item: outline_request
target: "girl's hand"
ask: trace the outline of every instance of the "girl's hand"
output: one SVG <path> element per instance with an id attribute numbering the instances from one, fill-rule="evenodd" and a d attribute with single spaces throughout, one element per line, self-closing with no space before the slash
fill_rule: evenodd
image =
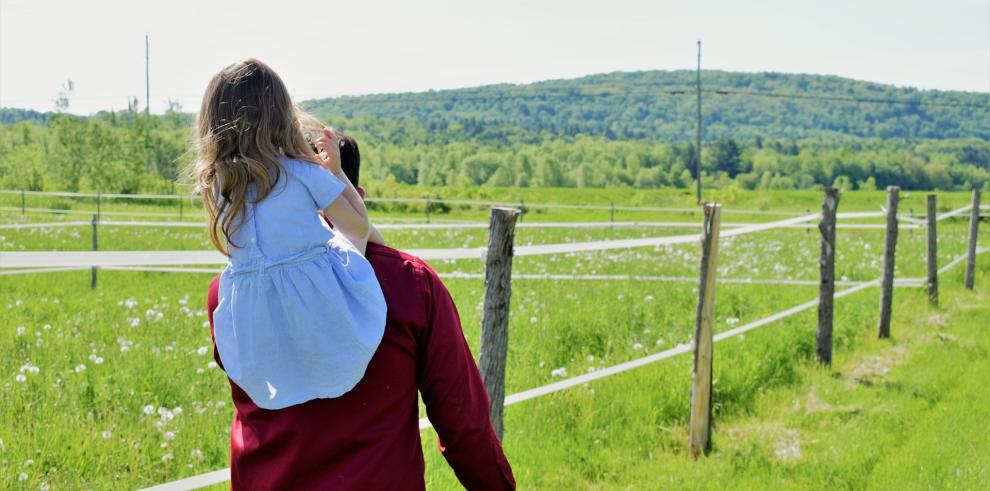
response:
<path id="1" fill-rule="evenodd" d="M 316 148 L 321 151 L 316 156 L 319 162 L 328 170 L 337 175 L 342 174 L 340 155 L 339 142 L 339 138 L 333 130 L 327 128 L 323 128 L 323 136 L 317 139 L 315 143 Z"/>

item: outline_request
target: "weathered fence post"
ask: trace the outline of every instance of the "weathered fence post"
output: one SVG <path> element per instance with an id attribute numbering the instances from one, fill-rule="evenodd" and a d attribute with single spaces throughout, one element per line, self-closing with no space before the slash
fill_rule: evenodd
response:
<path id="1" fill-rule="evenodd" d="M 614 203 L 610 203 L 610 222 L 614 222 L 615 214 L 615 207 Z"/>
<path id="2" fill-rule="evenodd" d="M 713 343 L 713 328 L 715 283 L 721 206 L 709 203 L 704 206 L 704 223 L 702 239 L 702 252 L 696 320 L 693 348 L 694 361 L 692 375 L 691 413 L 690 418 L 690 454 L 696 460 L 700 453 L 707 454 L 710 449 Z"/>
<path id="3" fill-rule="evenodd" d="M 938 277 L 937 254 L 937 237 L 936 194 L 927 194 L 927 201 L 927 292 L 930 304 L 938 306 Z"/>
<path id="4" fill-rule="evenodd" d="M 178 195 L 179 213 L 179 220 L 180 222 L 184 220 L 184 205 L 183 200 L 184 202 L 184 196 L 182 195 Z"/>
<path id="5" fill-rule="evenodd" d="M 966 272 L 965 273 L 965 288 L 970 290 L 974 289 L 976 253 L 980 209 L 980 188 L 974 188 L 972 192 L 972 207 L 970 217 Z"/>
<path id="6" fill-rule="evenodd" d="M 878 338 L 888 338 L 890 334 L 890 328 L 896 247 L 898 230 L 897 210 L 899 194 L 899 189 L 896 185 L 887 187 L 888 195 L 886 213 L 887 218 L 883 259 L 883 268 L 881 281 L 880 312 L 878 327 Z"/>
<path id="7" fill-rule="evenodd" d="M 835 254 L 836 232 L 836 215 L 839 198 L 839 189 L 827 186 L 824 190 L 824 199 L 822 207 L 822 217 L 818 227 L 821 235 L 820 258 L 820 285 L 818 311 L 818 323 L 816 335 L 816 353 L 819 363 L 826 365 L 831 365 L 832 358 L 833 308 L 835 285 Z"/>
<path id="8" fill-rule="evenodd" d="M 429 198 L 426 199 L 425 209 L 425 213 L 426 223 L 429 224 L 430 222 L 430 214 L 431 202 Z"/>
<path id="9" fill-rule="evenodd" d="M 503 434 L 503 417 L 505 386 L 505 372 L 508 338 L 508 323 L 511 289 L 511 275 L 515 224 L 519 211 L 508 208 L 491 207 L 488 249 L 486 255 L 486 271 L 479 365 L 490 399 L 490 418 L 497 436 L 501 439 Z"/>
<path id="10" fill-rule="evenodd" d="M 96 198 L 96 217 L 98 220 L 101 216 L 101 193 L 98 192 Z"/>
<path id="11" fill-rule="evenodd" d="M 521 200 L 519 206 L 519 213 L 518 222 L 522 222 L 526 213 L 525 203 L 524 200 Z"/>
<path id="12" fill-rule="evenodd" d="M 26 194 L 24 190 L 21 190 L 21 201 L 22 215 L 23 217 L 26 213 L 26 203 L 25 194 Z"/>
<path id="13" fill-rule="evenodd" d="M 98 225 L 98 215 L 94 214 L 92 218 L 92 250 L 97 252 L 98 248 L 98 237 L 97 233 Z M 91 288 L 95 289 L 97 282 L 97 267 L 92 265 L 91 270 Z"/>

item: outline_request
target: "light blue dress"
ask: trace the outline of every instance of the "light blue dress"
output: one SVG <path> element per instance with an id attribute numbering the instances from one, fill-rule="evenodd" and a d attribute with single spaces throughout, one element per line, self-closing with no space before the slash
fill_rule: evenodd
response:
<path id="1" fill-rule="evenodd" d="M 361 379 L 382 338 L 386 316 L 386 306 L 380 286 L 371 265 L 350 242 L 326 228 L 317 213 L 331 204 L 345 188 L 345 184 L 324 168 L 312 163 L 281 158 L 282 173 L 269 195 L 258 204 L 246 204 L 242 225 L 234 234 L 228 248 L 231 258 L 220 279 L 218 306 L 213 314 L 216 344 L 226 373 L 262 409 L 279 409 L 314 399 L 338 397 L 352 389 Z"/>

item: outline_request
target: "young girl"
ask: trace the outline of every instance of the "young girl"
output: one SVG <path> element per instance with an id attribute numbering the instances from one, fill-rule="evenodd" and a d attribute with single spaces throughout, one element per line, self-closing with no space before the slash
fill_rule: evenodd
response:
<path id="1" fill-rule="evenodd" d="M 210 237 L 216 248 L 230 257 L 220 279 L 219 302 L 214 314 L 216 346 L 226 373 L 259 407 L 275 410 L 314 399 L 338 397 L 358 384 L 382 337 L 386 313 L 384 298 L 372 267 L 362 255 L 371 229 L 363 202 L 341 170 L 337 134 L 325 128 L 313 144 L 321 152 L 315 155 L 300 129 L 298 112 L 278 75 L 262 62 L 252 59 L 230 65 L 214 76 L 207 89 L 197 121 L 198 139 L 195 178 L 210 217 Z M 317 212 L 322 211 L 335 224 L 332 231 L 323 226 Z"/>

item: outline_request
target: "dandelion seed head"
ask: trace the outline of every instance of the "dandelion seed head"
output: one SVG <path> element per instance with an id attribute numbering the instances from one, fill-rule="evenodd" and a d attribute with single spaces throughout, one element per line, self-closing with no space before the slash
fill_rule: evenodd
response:
<path id="1" fill-rule="evenodd" d="M 107 439 L 111 438 L 112 434 L 110 431 L 103 431 L 101 435 L 104 440 L 109 440 Z"/>
<path id="2" fill-rule="evenodd" d="M 202 346 L 197 349 L 197 354 L 201 356 L 204 355 L 206 355 L 208 351 L 208 349 L 206 346 Z"/>

